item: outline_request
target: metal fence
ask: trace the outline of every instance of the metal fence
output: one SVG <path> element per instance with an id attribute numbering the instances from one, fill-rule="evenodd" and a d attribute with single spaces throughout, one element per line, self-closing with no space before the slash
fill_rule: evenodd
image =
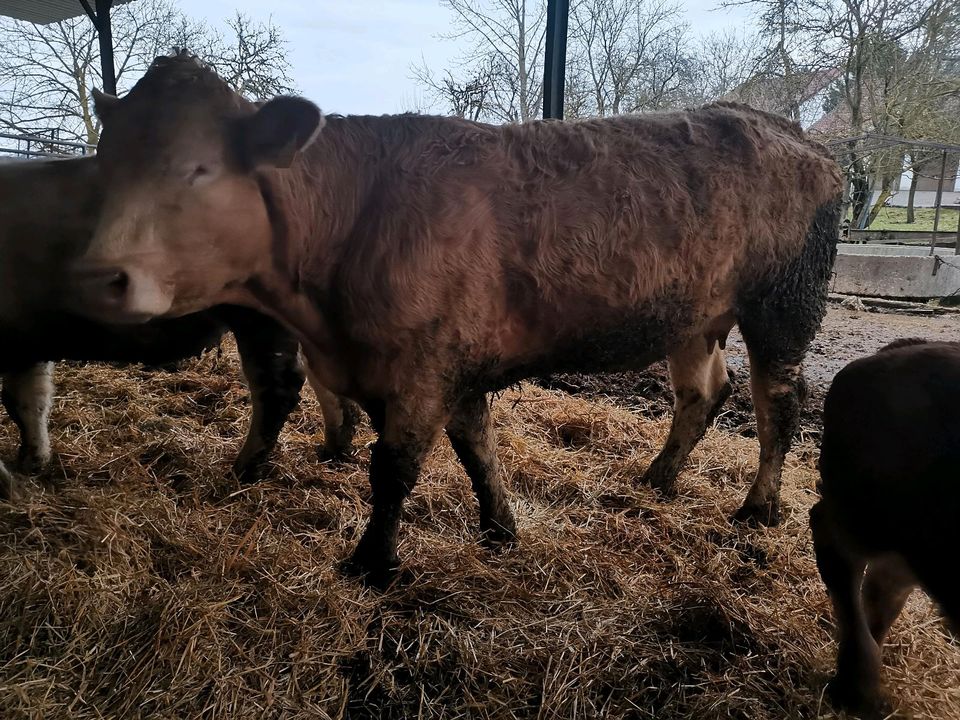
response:
<path id="1" fill-rule="evenodd" d="M 14 134 L 0 132 L 0 158 L 63 157 L 91 154 L 95 151 L 95 146 L 84 143 L 31 134 Z"/>
<path id="2" fill-rule="evenodd" d="M 929 254 L 934 255 L 937 247 L 951 246 L 955 254 L 960 255 L 960 212 L 953 223 L 946 223 L 944 209 L 960 210 L 960 145 L 867 133 L 861 136 L 838 139 L 826 143 L 845 170 L 847 180 L 844 195 L 844 217 L 851 207 L 859 204 L 862 210 L 854 217 L 849 217 L 849 226 L 845 232 L 848 240 L 855 242 L 918 245 L 929 245 Z M 932 230 L 897 229 L 875 229 L 869 224 L 870 213 L 878 203 L 903 207 L 908 203 L 917 208 L 933 209 L 934 213 Z M 927 189 L 902 187 L 908 171 L 911 179 L 923 179 Z M 859 167 L 862 189 L 859 195 L 853 184 Z M 926 157 L 922 164 L 914 161 L 918 154 Z M 884 177 L 888 186 L 884 190 Z"/>

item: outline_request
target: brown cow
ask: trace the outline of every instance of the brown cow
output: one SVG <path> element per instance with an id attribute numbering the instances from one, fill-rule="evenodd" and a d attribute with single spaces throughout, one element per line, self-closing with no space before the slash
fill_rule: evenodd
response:
<path id="1" fill-rule="evenodd" d="M 810 513 L 819 570 L 833 602 L 839 636 L 837 671 L 829 689 L 835 702 L 844 707 L 869 713 L 882 711 L 879 693 L 881 645 L 914 586 L 924 586 L 954 625 L 960 626 L 960 580 L 953 565 L 960 538 L 960 344 L 905 339 L 884 347 L 878 354 L 852 362 L 837 375 L 826 398 L 820 467 L 822 499 Z"/>
<path id="2" fill-rule="evenodd" d="M 478 494 L 482 530 L 489 539 L 514 539 L 515 523 L 499 476 L 487 393 L 531 376 L 564 370 L 591 371 L 639 368 L 667 356 L 678 401 L 669 439 L 645 477 L 662 491 L 672 491 L 678 470 L 730 390 L 721 347 L 731 326 L 738 322 L 750 353 L 762 457 L 740 519 L 777 522 L 781 466 L 798 418 L 803 386 L 801 360 L 822 318 L 837 232 L 841 172 L 826 151 L 786 121 L 739 105 L 717 104 L 693 111 L 568 123 L 542 122 L 498 127 L 452 118 L 405 116 L 327 118 L 302 98 L 280 97 L 256 109 L 190 56 L 159 58 L 126 97 L 96 99 L 104 127 L 99 150 L 109 196 L 94 242 L 76 276 L 78 304 L 97 316 L 122 322 L 188 312 L 219 302 L 246 304 L 273 314 L 297 332 L 314 373 L 331 389 L 361 401 L 379 433 L 369 469 L 375 508 L 350 566 L 384 579 L 395 562 L 400 506 L 417 481 L 422 460 L 444 427 Z"/>

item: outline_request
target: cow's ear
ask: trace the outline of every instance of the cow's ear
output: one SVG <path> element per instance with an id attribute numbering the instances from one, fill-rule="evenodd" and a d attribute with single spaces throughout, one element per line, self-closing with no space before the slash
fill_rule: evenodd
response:
<path id="1" fill-rule="evenodd" d="M 119 101 L 119 98 L 115 95 L 103 92 L 95 88 L 93 88 L 92 93 L 94 104 L 94 109 L 97 116 L 101 121 L 105 121 L 113 109 Z"/>
<path id="2" fill-rule="evenodd" d="M 325 122 L 322 112 L 314 103 L 300 97 L 282 96 L 265 103 L 253 114 L 240 121 L 239 130 L 239 146 L 248 167 L 272 167 L 285 168 L 289 167 L 297 153 L 309 145 L 319 133 Z"/>

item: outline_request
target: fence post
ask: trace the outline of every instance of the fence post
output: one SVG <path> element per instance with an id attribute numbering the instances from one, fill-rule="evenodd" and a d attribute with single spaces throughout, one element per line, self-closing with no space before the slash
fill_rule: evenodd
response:
<path id="1" fill-rule="evenodd" d="M 944 181 L 946 172 L 947 152 L 945 149 L 942 154 L 942 160 L 935 203 L 935 212 L 933 230 L 931 235 L 930 248 L 930 254 L 933 255 L 934 253 L 939 225 Z"/>
<path id="2" fill-rule="evenodd" d="M 958 208 L 958 216 L 956 237 L 955 246 L 955 255 L 960 255 L 960 208 Z"/>

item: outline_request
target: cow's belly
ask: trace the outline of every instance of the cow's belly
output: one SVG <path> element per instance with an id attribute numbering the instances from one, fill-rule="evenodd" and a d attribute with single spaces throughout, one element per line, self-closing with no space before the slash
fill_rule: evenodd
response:
<path id="1" fill-rule="evenodd" d="M 524 379 L 560 372 L 594 373 L 642 369 L 666 357 L 693 337 L 703 334 L 707 320 L 688 303 L 658 303 L 648 309 L 612 318 L 599 318 L 593 323 L 586 320 L 573 327 L 567 327 L 553 334 L 541 334 L 536 341 L 528 342 L 525 350 L 497 358 L 492 357 L 478 363 L 476 370 L 471 373 L 471 384 L 488 391 L 498 390 Z"/>

